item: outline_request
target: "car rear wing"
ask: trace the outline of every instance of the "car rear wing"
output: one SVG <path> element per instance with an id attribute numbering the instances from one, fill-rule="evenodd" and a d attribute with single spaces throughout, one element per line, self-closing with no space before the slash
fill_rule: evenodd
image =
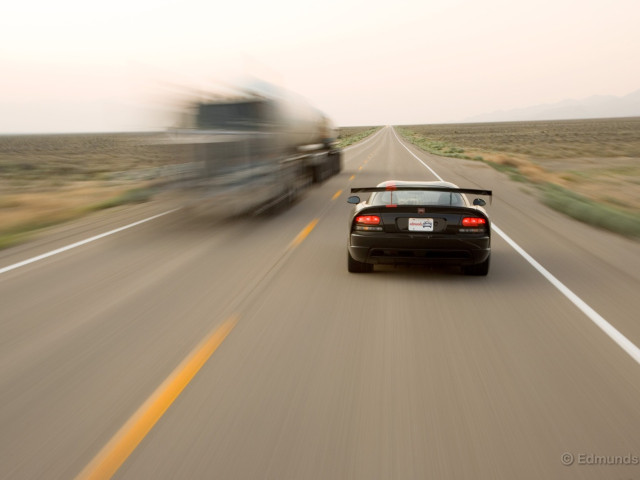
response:
<path id="1" fill-rule="evenodd" d="M 492 191 L 485 189 L 477 189 L 461 188 L 432 186 L 402 186 L 391 185 L 384 187 L 359 187 L 351 188 L 351 193 L 364 193 L 385 192 L 389 191 L 393 192 L 402 191 L 431 191 L 449 193 L 469 194 L 471 195 L 488 196 L 490 205 L 492 202 Z M 474 202 L 474 205 L 484 205 L 484 201 L 478 200 L 478 203 Z M 350 198 L 349 203 L 355 203 Z"/>
<path id="2" fill-rule="evenodd" d="M 351 188 L 351 193 L 372 192 L 401 191 L 433 191 L 449 193 L 457 193 L 486 196 L 492 196 L 492 191 L 484 189 L 469 189 L 463 188 L 441 187 L 429 187 L 407 186 L 390 186 L 386 187 L 361 187 Z"/>

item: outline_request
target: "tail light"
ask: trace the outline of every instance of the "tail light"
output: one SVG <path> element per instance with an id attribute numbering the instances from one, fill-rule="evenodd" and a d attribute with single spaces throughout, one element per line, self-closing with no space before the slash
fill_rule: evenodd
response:
<path id="1" fill-rule="evenodd" d="M 357 224 L 375 225 L 379 225 L 381 221 L 380 217 L 375 215 L 364 215 L 362 216 L 357 216 L 355 220 Z"/>
<path id="2" fill-rule="evenodd" d="M 462 225 L 466 227 L 474 227 L 483 226 L 487 223 L 485 218 L 477 217 L 464 217 L 462 220 Z"/>
<path id="3" fill-rule="evenodd" d="M 485 227 L 487 223 L 487 219 L 480 217 L 463 217 L 462 220 L 462 226 L 464 227 L 459 230 L 462 233 L 481 233 L 485 231 Z"/>
<path id="4" fill-rule="evenodd" d="M 380 226 L 381 222 L 381 218 L 376 215 L 361 215 L 355 217 L 354 224 L 354 230 L 361 231 L 383 231 L 383 227 Z"/>

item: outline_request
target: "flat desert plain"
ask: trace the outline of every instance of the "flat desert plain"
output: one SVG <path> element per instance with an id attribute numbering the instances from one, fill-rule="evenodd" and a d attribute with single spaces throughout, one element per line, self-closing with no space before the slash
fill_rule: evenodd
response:
<path id="1" fill-rule="evenodd" d="M 165 132 L 151 133 L 125 133 L 38 135 L 0 135 L 0 248 L 22 241 L 31 233 L 44 227 L 77 217 L 98 209 L 133 202 L 147 200 L 155 187 L 171 178 L 172 169 L 189 161 L 188 151 L 167 145 Z M 640 223 L 640 118 L 468 124 L 416 125 L 397 127 L 403 136 L 426 150 L 439 155 L 484 161 L 510 174 L 511 178 L 545 186 L 551 185 L 622 213 L 632 223 Z M 345 146 L 378 130 L 373 126 L 340 127 L 340 143 Z M 608 210 L 601 215 L 610 216 Z"/>
<path id="2" fill-rule="evenodd" d="M 462 124 L 416 125 L 400 127 L 407 137 L 415 140 L 428 151 L 446 156 L 466 158 L 489 162 L 535 183 L 549 182 L 599 202 L 636 213 L 640 213 L 640 117 L 629 118 Z"/>

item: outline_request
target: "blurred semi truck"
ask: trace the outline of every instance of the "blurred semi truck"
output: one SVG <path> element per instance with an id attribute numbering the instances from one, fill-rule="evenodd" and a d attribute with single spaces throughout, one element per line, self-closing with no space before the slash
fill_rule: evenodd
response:
<path id="1" fill-rule="evenodd" d="M 342 170 L 341 152 L 337 145 L 336 130 L 327 117 L 298 96 L 272 87 L 268 92 L 245 91 L 239 97 L 197 101 L 190 104 L 180 129 L 172 129 L 172 143 L 181 144 L 190 157 L 191 169 L 188 184 L 189 191 L 196 194 L 198 203 L 218 213 L 234 214 L 251 210 L 258 213 L 276 205 L 291 201 L 312 184 L 321 182 Z"/>

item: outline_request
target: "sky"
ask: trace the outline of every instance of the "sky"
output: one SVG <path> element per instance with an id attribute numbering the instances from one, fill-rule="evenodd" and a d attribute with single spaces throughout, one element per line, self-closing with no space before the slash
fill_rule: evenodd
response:
<path id="1" fill-rule="evenodd" d="M 239 1 L 197 0 L 112 0 L 105 2 L 66 0 L 25 0 L 5 3 L 0 8 L 0 133 L 111 131 L 149 130 L 168 127 L 176 105 L 199 92 L 215 92 L 247 76 L 258 77 L 300 94 L 342 126 L 457 122 L 478 114 L 599 95 L 623 96 L 640 88 L 640 2 L 636 0 L 384 0 L 325 0 L 321 2 L 300 0 Z"/>

